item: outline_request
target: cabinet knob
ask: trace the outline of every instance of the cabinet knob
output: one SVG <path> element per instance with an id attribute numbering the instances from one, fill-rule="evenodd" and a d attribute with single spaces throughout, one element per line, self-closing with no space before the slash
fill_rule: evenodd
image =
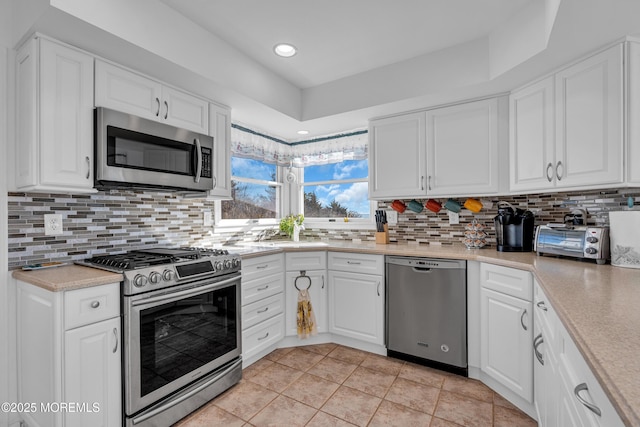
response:
<path id="1" fill-rule="evenodd" d="M 100 306 L 100 302 L 98 301 L 94 301 L 92 302 L 91 303 L 91 307 L 94 308 L 94 309 L 99 307 Z"/>

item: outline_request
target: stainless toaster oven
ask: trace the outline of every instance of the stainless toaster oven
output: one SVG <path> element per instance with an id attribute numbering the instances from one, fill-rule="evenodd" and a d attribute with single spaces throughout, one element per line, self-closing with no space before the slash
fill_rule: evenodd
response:
<path id="1" fill-rule="evenodd" d="M 609 228 L 600 226 L 541 225 L 536 228 L 534 243 L 534 249 L 539 255 L 543 254 L 547 254 L 572 257 L 596 260 L 597 264 L 605 264 L 609 256 Z"/>

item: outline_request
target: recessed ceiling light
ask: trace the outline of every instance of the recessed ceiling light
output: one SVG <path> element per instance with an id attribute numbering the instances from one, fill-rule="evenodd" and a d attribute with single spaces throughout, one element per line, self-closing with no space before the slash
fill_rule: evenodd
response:
<path id="1" fill-rule="evenodd" d="M 300 135 L 305 135 L 309 134 L 309 131 L 307 130 L 300 130 L 296 132 Z"/>
<path id="2" fill-rule="evenodd" d="M 278 56 L 285 57 L 290 57 L 294 56 L 297 52 L 297 51 L 296 47 L 290 44 L 284 43 L 280 43 L 274 46 L 274 51 Z"/>

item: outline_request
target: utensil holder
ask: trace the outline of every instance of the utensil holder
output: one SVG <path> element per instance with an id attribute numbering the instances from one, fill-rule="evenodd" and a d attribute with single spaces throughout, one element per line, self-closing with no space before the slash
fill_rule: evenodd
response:
<path id="1" fill-rule="evenodd" d="M 388 224 L 385 223 L 383 226 L 384 227 L 384 231 L 375 233 L 375 242 L 378 244 L 390 244 L 388 228 Z"/>

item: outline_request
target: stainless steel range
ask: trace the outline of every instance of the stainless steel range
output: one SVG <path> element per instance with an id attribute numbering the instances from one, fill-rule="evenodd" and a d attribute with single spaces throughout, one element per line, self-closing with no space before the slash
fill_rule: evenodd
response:
<path id="1" fill-rule="evenodd" d="M 100 256 L 82 261 L 77 264 L 119 272 L 125 276 L 122 286 L 123 334 L 123 374 L 125 413 L 125 426 L 167 426 L 175 422 L 238 382 L 241 377 L 240 258 L 223 250 L 195 248 L 156 248 L 115 255 Z"/>

